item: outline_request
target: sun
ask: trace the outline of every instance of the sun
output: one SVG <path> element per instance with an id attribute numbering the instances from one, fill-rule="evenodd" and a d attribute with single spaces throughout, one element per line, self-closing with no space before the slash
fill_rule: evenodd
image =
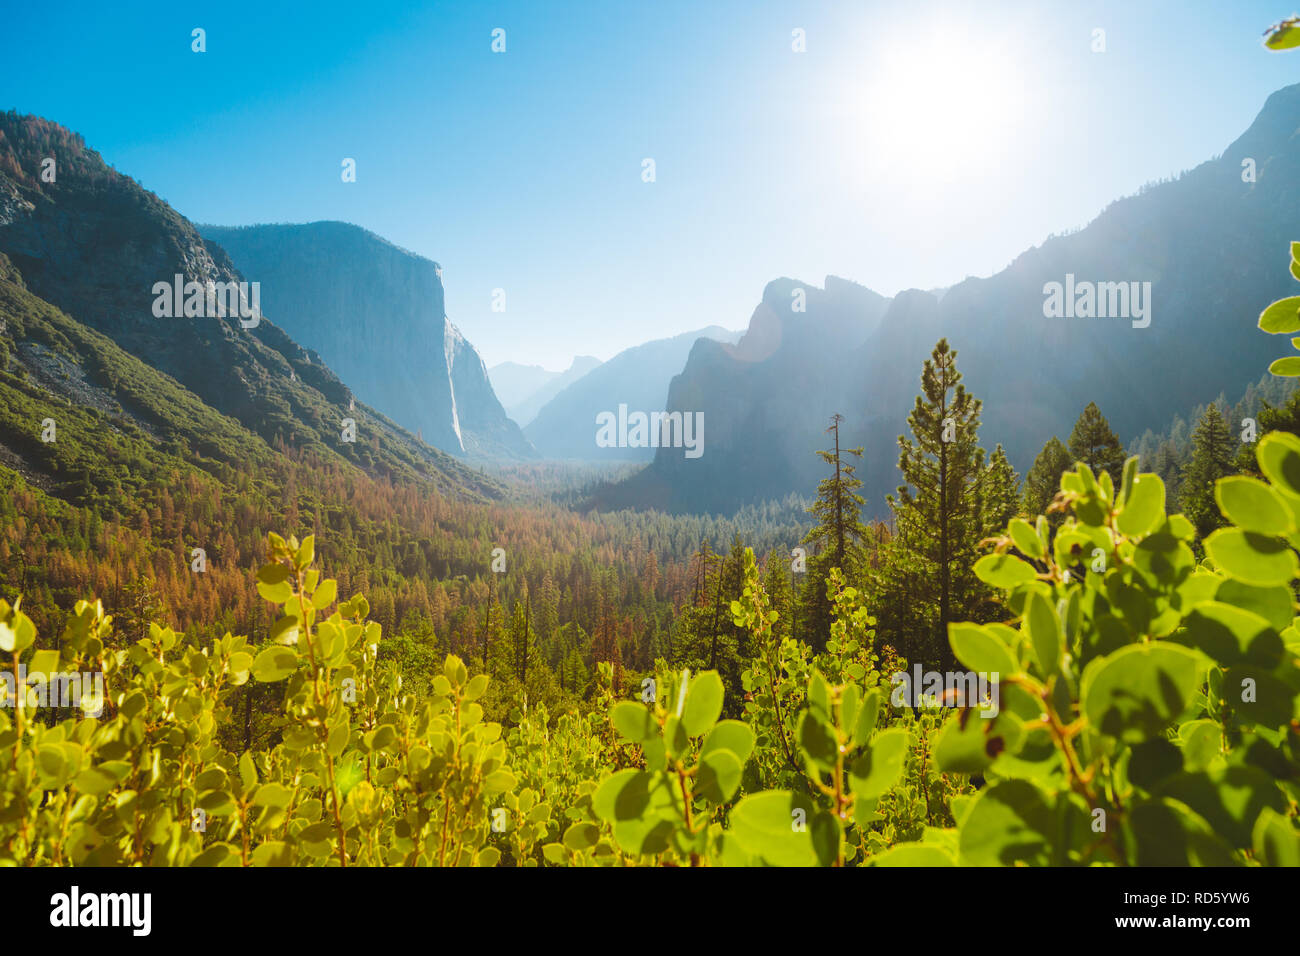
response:
<path id="1" fill-rule="evenodd" d="M 983 170 L 1008 155 L 1013 129 L 1023 121 L 1027 91 L 1016 65 L 1015 54 L 1004 42 L 983 41 L 957 32 L 927 33 L 888 46 L 881 58 L 864 71 L 869 81 L 859 111 L 861 119 L 860 142 L 879 164 L 892 169 L 911 169 L 921 176 L 958 168 L 967 174 Z"/>

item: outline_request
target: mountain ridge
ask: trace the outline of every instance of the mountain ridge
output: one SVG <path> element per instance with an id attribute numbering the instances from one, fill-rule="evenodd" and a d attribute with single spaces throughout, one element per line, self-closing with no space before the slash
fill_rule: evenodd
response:
<path id="1" fill-rule="evenodd" d="M 670 390 L 670 411 L 704 411 L 708 435 L 704 455 L 695 462 L 662 448 L 645 471 L 595 496 L 596 507 L 658 507 L 676 511 L 730 513 L 742 505 L 811 489 L 822 476 L 812 420 L 846 415 L 842 443 L 867 449 L 860 471 L 871 515 L 884 515 L 884 496 L 899 483 L 896 442 L 919 388 L 920 367 L 939 337 L 949 338 L 967 389 L 984 402 L 982 440 L 988 448 L 1000 442 L 1022 474 L 1050 436 L 1067 434 L 1084 406 L 1095 399 L 1118 433 L 1130 435 L 1164 426 L 1176 413 L 1257 381 L 1278 347 L 1256 328 L 1257 315 L 1269 302 L 1295 291 L 1285 266 L 1300 204 L 1300 83 L 1273 93 L 1247 129 L 1223 152 L 1175 178 L 1110 202 L 1085 228 L 1032 245 L 992 277 L 968 277 L 937 296 L 913 289 L 894 297 L 870 335 L 857 346 L 837 332 L 834 320 L 813 310 L 799 316 L 770 283 L 746 333 L 771 340 L 755 361 L 744 362 L 719 350 L 694 351 Z M 1070 277 L 1082 283 L 1150 282 L 1152 311 L 1150 326 L 1135 329 L 1130 318 L 1048 318 L 1047 285 Z M 1242 177 L 1244 159 L 1256 160 L 1256 182 Z M 785 408 L 771 396 L 789 395 Z"/>

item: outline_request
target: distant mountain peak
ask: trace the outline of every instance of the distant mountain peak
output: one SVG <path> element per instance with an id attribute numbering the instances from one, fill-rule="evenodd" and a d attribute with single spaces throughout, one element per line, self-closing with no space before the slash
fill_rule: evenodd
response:
<path id="1" fill-rule="evenodd" d="M 443 284 L 438 263 L 403 248 L 357 225 L 335 221 L 238 227 L 204 226 L 204 235 L 227 250 L 242 270 L 262 277 L 264 305 L 297 338 L 313 346 L 364 398 L 436 447 L 463 456 L 510 459 L 535 457 L 535 450 L 505 412 L 495 394 L 480 355 L 446 314 Z"/>

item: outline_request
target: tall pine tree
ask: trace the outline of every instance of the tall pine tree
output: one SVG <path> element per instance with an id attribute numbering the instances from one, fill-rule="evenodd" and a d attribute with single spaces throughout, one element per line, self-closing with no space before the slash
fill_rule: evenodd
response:
<path id="1" fill-rule="evenodd" d="M 819 483 L 817 500 L 808 509 L 817 522 L 804 538 L 804 543 L 820 547 L 819 553 L 809 561 L 800 601 L 800 632 L 814 649 L 821 650 L 829 637 L 831 606 L 826 594 L 826 584 L 832 568 L 840 568 L 849 581 L 855 580 L 861 563 L 861 546 L 868 533 L 861 520 L 861 510 L 865 502 L 858 490 L 863 482 L 855 476 L 856 467 L 851 458 L 861 459 L 863 448 L 841 448 L 840 432 L 843 416 L 835 413 L 826 432 L 833 436 L 832 449 L 816 452 L 833 472 Z"/>
<path id="2" fill-rule="evenodd" d="M 981 403 L 966 391 L 956 366 L 956 352 L 942 338 L 922 367 L 922 391 L 908 420 L 914 438 L 899 436 L 899 468 L 906 481 L 889 500 L 896 525 L 895 537 L 877 578 L 878 632 L 912 660 L 950 665 L 953 661 L 946 634 L 948 622 L 969 619 L 988 591 L 970 572 L 976 558 L 976 545 L 984 534 L 985 453 L 977 443 Z"/>
<path id="3" fill-rule="evenodd" d="M 1095 402 L 1090 402 L 1074 426 L 1068 442 L 1068 450 L 1073 462 L 1085 462 L 1098 477 L 1103 470 L 1109 473 L 1116 489 L 1120 486 L 1125 458 L 1124 449 Z"/>
<path id="4" fill-rule="evenodd" d="M 1195 526 L 1201 539 L 1225 524 L 1214 496 L 1214 485 L 1217 480 L 1236 472 L 1233 460 L 1236 444 L 1221 411 L 1216 403 L 1211 403 L 1197 424 L 1192 437 L 1192 455 L 1182 474 L 1180 501 L 1183 513 Z"/>

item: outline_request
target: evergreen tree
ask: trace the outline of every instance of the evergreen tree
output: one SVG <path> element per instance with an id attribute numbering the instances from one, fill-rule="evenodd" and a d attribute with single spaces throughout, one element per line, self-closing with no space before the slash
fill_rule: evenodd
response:
<path id="1" fill-rule="evenodd" d="M 1020 480 L 1000 444 L 995 448 L 981 478 L 979 492 L 981 532 L 983 536 L 997 535 L 1004 531 L 1007 524 L 1019 512 Z"/>
<path id="2" fill-rule="evenodd" d="M 525 590 L 524 599 L 515 603 L 508 631 L 514 676 L 523 684 L 527 683 L 529 669 L 537 662 L 537 636 L 533 630 L 531 602 Z"/>
<path id="3" fill-rule="evenodd" d="M 831 467 L 833 473 L 819 483 L 817 500 L 807 509 L 817 521 L 802 541 L 807 544 L 820 546 L 820 551 L 809 561 L 800 599 L 800 630 L 811 647 L 820 652 L 828 639 L 831 620 L 831 606 L 826 594 L 826 584 L 832 568 L 840 568 L 849 581 L 856 579 L 862 544 L 868 533 L 860 518 L 865 499 L 857 492 L 863 482 L 855 476 L 856 467 L 847 456 L 862 458 L 863 448 L 841 448 L 839 431 L 844 417 L 835 413 L 826 432 L 833 436 L 833 449 L 817 451 L 818 456 Z"/>
<path id="4" fill-rule="evenodd" d="M 1048 507 L 1059 490 L 1061 475 L 1071 469 L 1072 461 L 1066 446 L 1054 435 L 1043 447 L 1026 476 L 1022 507 L 1025 514 L 1031 518 L 1047 513 Z M 1050 516 L 1056 522 L 1062 521 L 1064 516 L 1057 514 Z"/>
<path id="5" fill-rule="evenodd" d="M 1121 482 L 1125 456 L 1124 449 L 1095 402 L 1090 402 L 1074 426 L 1068 442 L 1068 451 L 1073 461 L 1086 463 L 1099 478 L 1101 471 L 1107 471 L 1117 489 Z"/>
<path id="6" fill-rule="evenodd" d="M 1195 526 L 1201 539 L 1225 523 L 1214 497 L 1214 485 L 1218 479 L 1234 473 L 1233 456 L 1235 443 L 1218 405 L 1213 403 L 1208 407 L 1195 428 L 1192 438 L 1193 449 L 1191 458 L 1183 472 L 1180 496 L 1181 510 Z"/>
<path id="7" fill-rule="evenodd" d="M 906 482 L 889 501 L 896 524 L 895 552 L 882 567 L 878 632 L 890 640 L 888 616 L 900 630 L 901 649 L 908 659 L 949 664 L 953 661 L 946 634 L 948 622 L 971 619 L 976 606 L 984 601 L 988 591 L 970 570 L 976 559 L 976 545 L 983 536 L 984 452 L 977 443 L 981 403 L 966 391 L 956 366 L 956 352 L 942 338 L 922 367 L 922 391 L 908 420 L 914 439 L 899 436 L 899 468 Z"/>
<path id="8" fill-rule="evenodd" d="M 816 452 L 833 470 L 832 475 L 821 481 L 818 487 L 818 498 L 808 510 L 817 522 L 804 538 L 804 543 L 820 545 L 823 551 L 829 548 L 831 566 L 840 568 L 847 576 L 854 567 L 857 550 L 867 533 L 860 517 L 865 500 L 857 491 L 863 483 L 855 477 L 856 466 L 844 457 L 850 455 L 860 459 L 864 452 L 862 447 L 840 449 L 840 427 L 844 417 L 835 413 L 826 432 L 833 435 L 833 449 Z"/>

